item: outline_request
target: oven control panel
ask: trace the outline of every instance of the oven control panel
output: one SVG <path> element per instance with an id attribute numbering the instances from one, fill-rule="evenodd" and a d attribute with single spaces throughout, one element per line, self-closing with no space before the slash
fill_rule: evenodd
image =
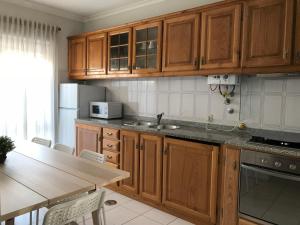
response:
<path id="1" fill-rule="evenodd" d="M 273 154 L 266 153 L 253 151 L 249 150 L 242 150 L 241 155 L 241 163 L 249 164 L 267 168 L 272 169 L 279 171 L 291 173 L 296 174 L 300 174 L 300 159 Z"/>

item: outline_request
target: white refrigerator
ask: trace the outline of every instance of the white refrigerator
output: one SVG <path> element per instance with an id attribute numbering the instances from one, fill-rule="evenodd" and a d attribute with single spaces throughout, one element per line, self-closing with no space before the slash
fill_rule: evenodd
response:
<path id="1" fill-rule="evenodd" d="M 66 145 L 71 147 L 75 147 L 75 119 L 81 118 L 85 118 L 89 117 L 89 103 L 95 101 L 105 101 L 106 97 L 106 92 L 105 87 L 92 86 L 86 85 L 82 85 L 74 83 L 60 83 L 59 107 L 58 128 L 58 143 Z"/>

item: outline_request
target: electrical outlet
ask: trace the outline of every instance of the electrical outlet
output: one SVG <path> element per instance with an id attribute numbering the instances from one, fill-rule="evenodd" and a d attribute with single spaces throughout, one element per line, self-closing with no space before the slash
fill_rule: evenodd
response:
<path id="1" fill-rule="evenodd" d="M 211 115 L 208 115 L 208 122 L 213 122 L 214 118 L 213 114 L 209 114 Z"/>

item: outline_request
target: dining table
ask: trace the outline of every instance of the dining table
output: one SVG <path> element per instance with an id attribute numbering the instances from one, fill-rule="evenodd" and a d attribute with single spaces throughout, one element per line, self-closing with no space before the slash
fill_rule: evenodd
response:
<path id="1" fill-rule="evenodd" d="M 82 193 L 91 192 L 108 185 L 129 177 L 129 172 L 114 168 L 105 164 L 93 162 L 89 160 L 78 157 L 41 145 L 26 141 L 18 141 L 14 150 L 7 154 L 7 158 L 3 164 L 0 164 L 0 223 L 4 221 L 6 225 L 13 225 L 15 217 L 37 210 L 44 207 L 49 207 L 65 199 Z"/>

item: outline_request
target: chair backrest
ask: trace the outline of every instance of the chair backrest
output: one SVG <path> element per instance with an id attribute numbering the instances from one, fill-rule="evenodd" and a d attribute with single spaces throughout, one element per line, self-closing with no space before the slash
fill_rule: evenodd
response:
<path id="1" fill-rule="evenodd" d="M 49 147 L 51 147 L 51 140 L 49 140 L 37 137 L 34 137 L 32 140 L 32 142 L 42 145 Z"/>
<path id="2" fill-rule="evenodd" d="M 58 143 L 54 145 L 53 148 L 55 150 L 61 151 L 72 155 L 74 154 L 74 148 L 72 148 L 68 146 L 61 144 Z"/>
<path id="3" fill-rule="evenodd" d="M 80 152 L 80 157 L 85 159 L 93 161 L 99 163 L 105 163 L 106 159 L 104 154 L 97 153 L 90 150 L 87 150 L 85 149 Z"/>
<path id="4" fill-rule="evenodd" d="M 77 199 L 57 205 L 49 209 L 45 215 L 43 222 L 43 225 L 63 225 L 68 224 L 74 221 L 77 221 L 77 219 L 81 218 L 87 214 L 91 213 L 95 211 L 99 211 L 103 206 L 105 191 L 101 190 L 98 190 L 88 195 L 86 195 Z"/>

